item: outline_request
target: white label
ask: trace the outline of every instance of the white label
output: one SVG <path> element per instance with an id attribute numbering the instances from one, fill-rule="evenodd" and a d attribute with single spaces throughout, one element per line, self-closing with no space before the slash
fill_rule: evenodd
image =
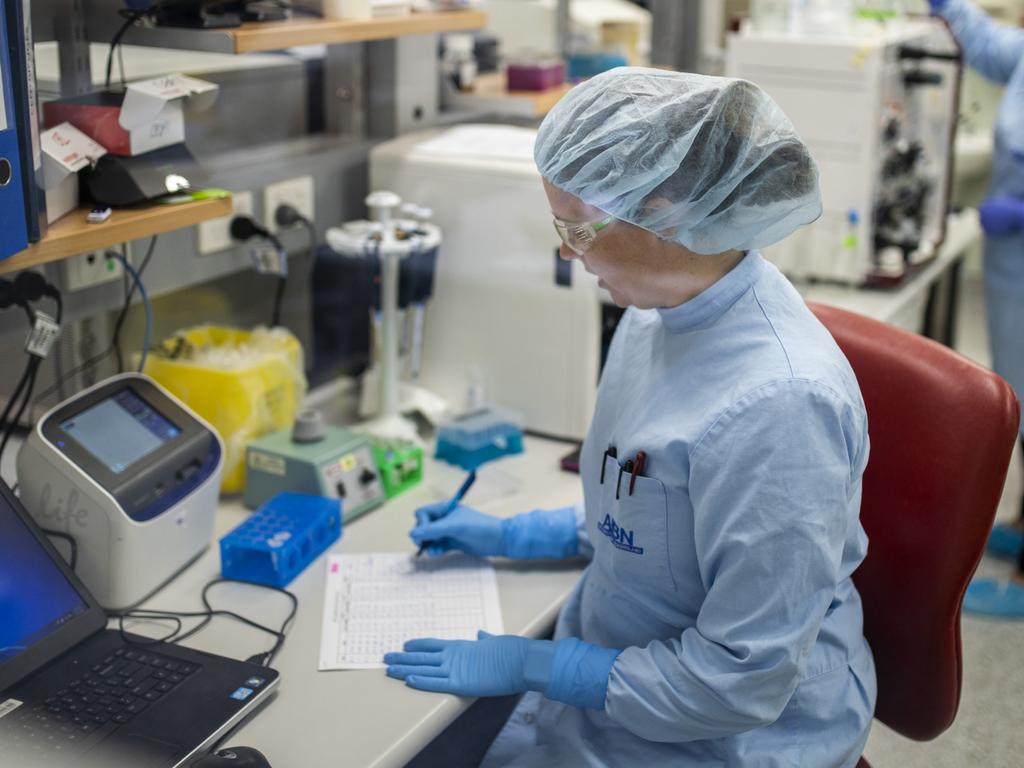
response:
<path id="1" fill-rule="evenodd" d="M 129 87 L 141 93 L 168 101 L 177 98 L 185 97 L 197 93 L 205 93 L 218 87 L 211 83 L 182 75 L 168 75 L 163 77 L 140 82 L 131 83 Z"/>
<path id="2" fill-rule="evenodd" d="M 39 173 L 41 169 L 40 133 L 39 126 L 37 87 L 34 46 L 34 41 L 31 24 L 31 0 L 23 0 L 23 17 L 24 23 L 23 36 L 27 54 L 26 67 L 27 74 L 29 119 L 32 141 L 34 170 Z M 38 176 L 37 183 L 41 183 Z"/>
<path id="3" fill-rule="evenodd" d="M 7 109 L 5 100 L 4 83 L 4 77 L 3 62 L 5 58 L 5 55 L 0 55 L 0 131 L 5 131 L 7 128 L 7 119 L 6 115 Z"/>
<path id="4" fill-rule="evenodd" d="M 8 699 L 0 704 L 0 719 L 14 711 L 24 703 L 15 699 Z"/>
<path id="5" fill-rule="evenodd" d="M 46 358 L 60 334 L 60 328 L 54 319 L 43 313 L 37 311 L 34 325 L 27 338 L 25 348 L 28 353 L 40 358 Z"/>
<path id="6" fill-rule="evenodd" d="M 288 265 L 287 253 L 269 244 L 262 244 L 254 247 L 251 251 L 251 257 L 257 272 L 261 274 L 274 275 L 281 277 L 287 277 Z"/>
<path id="7" fill-rule="evenodd" d="M 69 172 L 75 172 L 87 166 L 91 162 L 106 154 L 106 149 L 77 129 L 69 123 L 63 123 L 41 134 L 41 146 L 43 151 Z"/>
<path id="8" fill-rule="evenodd" d="M 250 451 L 249 458 L 250 467 L 256 470 L 262 471 L 279 476 L 285 476 L 286 472 L 286 463 L 284 459 L 256 451 Z"/>

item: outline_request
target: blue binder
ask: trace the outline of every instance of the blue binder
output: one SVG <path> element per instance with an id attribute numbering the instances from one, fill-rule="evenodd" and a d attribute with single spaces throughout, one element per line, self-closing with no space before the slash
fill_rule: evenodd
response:
<path id="1" fill-rule="evenodd" d="M 35 63 L 31 23 L 29 0 L 5 0 L 10 57 L 15 66 L 12 83 L 16 121 L 18 126 L 23 193 L 26 204 L 28 240 L 37 243 L 47 230 L 45 189 L 42 184 L 42 161 Z M 18 64 L 24 64 L 19 76 L 17 69 Z"/>
<path id="2" fill-rule="evenodd" d="M 6 258 L 24 249 L 28 245 L 26 208 L 20 154 L 18 122 L 14 106 L 13 77 L 24 77 L 24 62 L 12 61 L 8 40 L 7 17 L 5 13 L 0 15 L 0 259 Z"/>

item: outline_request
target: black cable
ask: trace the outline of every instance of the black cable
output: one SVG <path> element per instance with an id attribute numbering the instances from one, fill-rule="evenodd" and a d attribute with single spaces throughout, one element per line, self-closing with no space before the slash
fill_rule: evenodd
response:
<path id="1" fill-rule="evenodd" d="M 48 536 L 60 539 L 66 542 L 69 547 L 69 566 L 73 572 L 77 564 L 77 543 L 74 537 L 65 532 L 45 528 L 40 530 Z"/>
<path id="2" fill-rule="evenodd" d="M 275 222 L 279 228 L 292 228 L 299 225 L 305 227 L 309 236 L 309 247 L 311 251 L 315 248 L 318 241 L 318 238 L 315 226 L 310 219 L 302 214 L 294 207 L 286 203 L 283 203 L 278 205 L 274 212 Z"/>
<path id="3" fill-rule="evenodd" d="M 127 270 L 122 270 L 122 292 L 123 298 L 122 309 L 130 303 L 129 300 L 130 291 L 134 288 L 134 282 L 130 277 Z M 117 331 L 115 327 L 115 331 L 112 335 L 112 343 L 113 349 L 116 359 L 117 372 L 121 374 L 124 370 L 124 364 L 122 351 L 119 343 L 113 343 L 113 339 L 117 339 Z"/>
<path id="4" fill-rule="evenodd" d="M 287 276 L 279 276 L 274 301 L 271 323 L 271 327 L 276 327 L 280 325 L 280 321 L 283 302 L 287 280 Z"/>
<path id="5" fill-rule="evenodd" d="M 63 357 L 63 349 L 59 339 L 53 349 L 54 359 L 54 369 L 55 383 L 57 387 L 58 400 L 63 401 L 66 397 L 64 386 Z"/>
<path id="6" fill-rule="evenodd" d="M 111 345 L 117 354 L 118 362 L 118 373 L 124 372 L 123 361 L 120 349 L 120 335 L 134 295 L 139 286 L 135 280 L 131 280 L 131 286 L 127 291 L 122 309 L 115 323 Z M 154 235 L 151 239 L 145 255 L 136 272 L 140 279 L 152 257 L 158 236 Z M 125 270 L 126 278 L 129 270 Z"/>
<path id="7" fill-rule="evenodd" d="M 201 599 L 205 610 L 187 612 L 152 609 L 132 609 L 118 612 L 108 611 L 109 618 L 118 620 L 118 631 L 125 642 L 138 645 L 151 645 L 161 643 L 177 644 L 193 636 L 207 627 L 214 618 L 220 616 L 228 617 L 275 637 L 275 642 L 270 650 L 250 657 L 246 660 L 268 667 L 282 647 L 298 608 L 298 598 L 287 590 L 276 587 L 231 579 L 219 578 L 206 583 L 201 593 Z M 274 629 L 232 611 L 221 609 L 214 609 L 209 599 L 209 589 L 224 583 L 236 583 L 275 591 L 287 596 L 292 606 L 279 629 Z M 125 618 L 174 622 L 175 628 L 165 636 L 155 639 L 144 639 L 130 638 L 125 634 L 124 623 Z M 201 618 L 196 626 L 184 631 L 183 619 Z"/>
<path id="8" fill-rule="evenodd" d="M 8 401 L 3 412 L 0 416 L 0 432 L 5 430 L 8 418 L 29 379 L 31 366 L 31 361 L 29 361 L 24 370 L 14 391 Z"/>
<path id="9" fill-rule="evenodd" d="M 0 431 L 3 435 L 0 445 L 0 458 L 11 435 L 18 424 L 30 400 L 41 359 L 36 356 L 29 354 L 29 358 L 17 385 L 0 416 Z M 30 335 L 34 330 L 36 315 L 26 300 L 21 304 L 26 312 L 30 326 Z M 63 314 L 63 304 L 58 290 L 53 297 L 57 304 L 57 321 L 58 327 Z M 24 389 L 26 393 L 21 406 L 16 406 L 17 401 Z M 8 424 L 8 418 L 15 407 L 19 408 L 13 418 Z"/>
<path id="10" fill-rule="evenodd" d="M 132 287 L 129 291 L 115 324 L 111 343 L 102 351 L 84 361 L 66 373 L 63 381 L 58 382 L 44 390 L 36 397 L 35 404 L 37 405 L 62 387 L 67 379 L 79 374 L 104 360 L 112 354 L 116 345 L 127 314 L 130 308 L 130 303 L 136 289 L 134 282 Z M 140 277 L 148 265 L 153 255 L 158 236 L 154 235 L 151 239 L 146 254 L 137 271 Z"/>
<path id="11" fill-rule="evenodd" d="M 121 44 L 122 39 L 130 27 L 145 16 L 156 10 L 160 6 L 161 2 L 156 2 L 142 10 L 132 11 L 127 11 L 126 20 L 115 34 L 111 40 L 106 63 L 105 82 L 105 90 L 109 90 L 111 81 L 113 63 L 113 59 L 115 52 Z"/>
<path id="12" fill-rule="evenodd" d="M 276 250 L 279 258 L 287 259 L 287 254 L 280 240 L 271 232 L 260 225 L 248 215 L 237 215 L 230 221 L 230 234 L 232 239 L 245 242 L 255 237 L 260 238 L 270 243 Z M 285 261 L 284 274 L 279 274 L 272 311 L 271 323 L 272 327 L 279 325 L 283 300 L 287 278 L 287 265 Z M 295 211 L 291 206 L 282 205 L 277 208 L 277 213 L 284 209 Z"/>
<path id="13" fill-rule="evenodd" d="M 28 383 L 21 403 L 15 415 L 6 428 L 3 435 L 2 441 L 0 441 L 0 459 L 1 459 L 11 436 L 20 423 L 23 416 L 30 403 L 38 372 L 40 366 L 42 361 L 40 357 L 32 356 L 26 369 L 26 373 L 28 373 Z"/>
<path id="14" fill-rule="evenodd" d="M 295 208 L 288 204 L 280 204 L 274 211 L 275 222 L 279 228 L 290 228 L 300 225 L 306 229 L 309 239 L 310 269 L 312 269 L 318 237 L 315 226 L 309 218 L 303 215 Z M 283 278 L 279 285 L 275 303 L 272 325 L 277 327 L 280 323 L 281 304 L 284 292 Z"/>

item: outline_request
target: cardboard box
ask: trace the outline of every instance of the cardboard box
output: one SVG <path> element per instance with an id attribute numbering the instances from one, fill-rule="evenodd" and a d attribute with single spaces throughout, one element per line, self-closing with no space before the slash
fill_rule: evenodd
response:
<path id="1" fill-rule="evenodd" d="M 199 109 L 208 108 L 216 98 L 217 85 L 181 74 L 163 77 L 129 84 L 124 92 L 102 92 L 48 102 L 43 105 L 44 121 L 48 128 L 67 121 L 103 146 L 113 155 L 134 156 L 182 142 L 185 138 L 184 117 L 185 101 Z"/>
<path id="2" fill-rule="evenodd" d="M 52 223 L 79 205 L 79 192 L 78 171 L 89 166 L 107 153 L 106 149 L 69 123 L 63 123 L 41 134 L 43 185 L 46 194 L 47 216 L 48 223 Z"/>

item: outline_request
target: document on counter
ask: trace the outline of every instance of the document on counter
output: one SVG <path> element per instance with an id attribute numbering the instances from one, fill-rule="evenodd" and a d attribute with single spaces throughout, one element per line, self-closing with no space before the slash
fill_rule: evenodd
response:
<path id="1" fill-rule="evenodd" d="M 386 652 L 400 651 L 405 641 L 423 637 L 476 640 L 478 629 L 501 635 L 503 629 L 496 575 L 492 564 L 486 560 L 465 555 L 448 555 L 437 558 L 420 558 L 404 553 L 333 554 L 328 558 L 319 670 L 384 668 L 382 658 Z"/>

